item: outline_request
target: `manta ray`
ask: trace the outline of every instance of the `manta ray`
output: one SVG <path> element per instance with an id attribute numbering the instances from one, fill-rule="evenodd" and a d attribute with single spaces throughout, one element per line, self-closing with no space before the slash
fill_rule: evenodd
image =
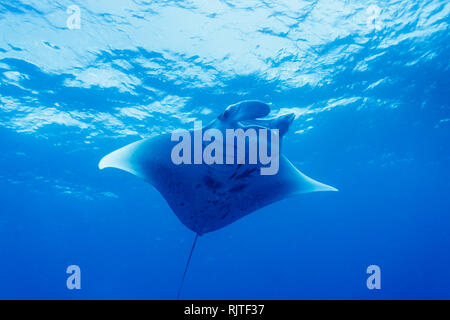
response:
<path id="1" fill-rule="evenodd" d="M 198 236 L 220 229 L 265 206 L 292 196 L 307 193 L 323 191 L 337 191 L 337 189 L 312 179 L 302 173 L 280 152 L 277 165 L 277 174 L 265 175 L 261 174 L 263 164 L 239 162 L 210 163 L 186 161 L 182 163 L 173 163 L 173 150 L 179 142 L 173 139 L 173 134 L 168 133 L 140 140 L 125 146 L 103 157 L 98 165 L 100 169 L 111 167 L 123 170 L 145 180 L 156 188 L 182 223 L 196 234 L 189 256 L 178 293 L 179 297 Z M 282 138 L 288 131 L 295 117 L 294 113 L 266 119 L 270 112 L 269 104 L 258 101 L 243 101 L 227 107 L 225 111 L 205 127 L 189 130 L 191 141 L 187 141 L 187 145 L 198 145 L 195 137 L 210 129 L 226 134 L 229 129 L 255 130 L 266 129 L 277 133 L 271 137 L 277 137 L 282 151 Z M 227 157 L 229 141 L 221 140 L 217 143 L 224 145 L 220 151 L 216 150 L 216 158 Z M 266 140 L 268 152 L 275 150 L 275 140 Z M 182 154 L 187 159 L 192 159 L 191 154 Z M 205 141 L 201 140 L 201 147 L 205 148 Z M 245 156 L 249 158 L 249 153 L 245 150 Z M 236 157 L 237 151 L 232 156 Z M 195 151 L 186 149 L 192 153 Z"/>

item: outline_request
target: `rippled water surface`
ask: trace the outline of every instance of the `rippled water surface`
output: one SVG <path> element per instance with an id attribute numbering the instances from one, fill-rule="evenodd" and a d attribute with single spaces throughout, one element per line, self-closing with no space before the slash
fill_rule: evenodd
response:
<path id="1" fill-rule="evenodd" d="M 340 189 L 338 193 L 310 194 L 287 199 L 264 208 L 219 231 L 202 236 L 193 255 L 183 294 L 185 298 L 277 299 L 382 298 L 450 298 L 450 147 L 450 3 L 444 0 L 394 1 L 315 0 L 311 1 L 239 1 L 235 0 L 163 1 L 10 1 L 0 0 L 0 298 L 100 298 L 174 299 L 194 235 L 181 224 L 156 189 L 126 173 L 112 170 L 98 171 L 97 164 L 102 156 L 130 142 L 181 128 L 192 128 L 194 121 L 210 122 L 229 105 L 250 98 L 271 103 L 273 117 L 293 112 L 297 116 L 284 142 L 283 151 L 302 172 Z M 79 265 L 82 271 L 82 290 L 66 289 L 67 265 Z M 375 264 L 381 267 L 381 290 L 366 289 L 366 267 Z"/>

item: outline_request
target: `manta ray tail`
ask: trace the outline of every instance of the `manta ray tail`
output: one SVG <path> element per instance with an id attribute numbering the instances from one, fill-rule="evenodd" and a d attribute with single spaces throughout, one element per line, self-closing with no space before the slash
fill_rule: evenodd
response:
<path id="1" fill-rule="evenodd" d="M 190 262 L 193 252 L 195 248 L 196 244 L 199 234 L 197 233 L 194 240 L 189 256 L 187 261 L 182 279 L 178 290 L 177 296 L 177 300 L 179 300 L 184 283 L 184 282 L 187 272 Z"/>

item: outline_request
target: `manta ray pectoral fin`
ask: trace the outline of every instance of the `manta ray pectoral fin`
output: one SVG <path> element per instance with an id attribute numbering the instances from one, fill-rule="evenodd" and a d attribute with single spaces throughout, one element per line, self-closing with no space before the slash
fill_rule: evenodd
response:
<path id="1" fill-rule="evenodd" d="M 140 140 L 125 146 L 107 155 L 100 160 L 98 167 L 101 169 L 108 168 L 108 167 L 120 169 L 128 172 L 142 178 L 145 178 L 140 169 L 140 167 L 137 161 L 135 161 L 136 154 L 142 145 L 146 140 Z"/>
<path id="2" fill-rule="evenodd" d="M 258 101 L 243 101 L 238 103 L 231 105 L 218 117 L 219 120 L 226 121 L 235 122 L 248 120 L 252 120 L 258 118 L 262 118 L 266 116 L 270 113 L 270 108 L 268 104 Z"/>
<path id="3" fill-rule="evenodd" d="M 298 188 L 298 193 L 323 192 L 326 191 L 338 192 L 339 190 L 331 186 L 324 184 L 306 176 L 306 175 L 302 174 L 303 176 L 304 182 L 302 183 L 302 187 Z"/>
<path id="4" fill-rule="evenodd" d="M 289 175 L 293 177 L 294 185 L 293 194 L 300 194 L 316 192 L 332 191 L 336 192 L 339 190 L 335 188 L 317 181 L 309 177 L 301 172 L 288 160 L 283 156 L 283 161 L 285 161 L 286 167 L 286 172 L 289 172 Z"/>

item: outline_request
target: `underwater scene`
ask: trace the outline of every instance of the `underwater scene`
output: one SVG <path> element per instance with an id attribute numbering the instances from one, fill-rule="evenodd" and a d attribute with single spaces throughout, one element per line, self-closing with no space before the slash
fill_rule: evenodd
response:
<path id="1" fill-rule="evenodd" d="M 0 0 L 0 299 L 193 299 L 268 299 L 279 300 L 322 299 L 450 299 L 450 2 L 443 0 L 276 0 L 272 1 L 212 0 L 35 1 Z"/>

